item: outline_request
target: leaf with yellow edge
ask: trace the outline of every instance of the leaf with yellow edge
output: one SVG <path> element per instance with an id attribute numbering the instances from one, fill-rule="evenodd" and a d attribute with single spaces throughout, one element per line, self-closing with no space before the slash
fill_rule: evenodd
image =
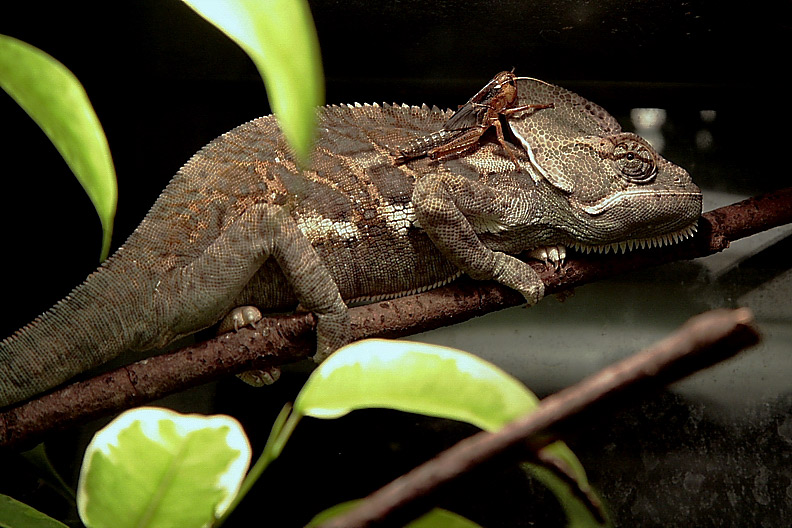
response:
<path id="1" fill-rule="evenodd" d="M 103 227 L 102 260 L 108 256 L 117 199 L 117 188 L 114 167 L 105 135 L 91 104 L 81 84 L 65 66 L 46 53 L 28 44 L 8 36 L 0 35 L 0 85 L 31 117 L 43 130 L 60 153 L 89 196 L 97 211 Z"/>
<path id="2" fill-rule="evenodd" d="M 229 416 L 184 415 L 167 409 L 142 407 L 123 413 L 95 435 L 86 451 L 79 479 L 77 497 L 78 511 L 83 522 L 88 528 L 150 528 L 164 526 L 199 528 L 207 526 L 224 513 L 236 495 L 250 463 L 251 451 L 247 438 L 238 422 Z"/>
<path id="3" fill-rule="evenodd" d="M 294 408 L 295 412 L 317 418 L 337 418 L 357 409 L 370 408 L 386 408 L 467 422 L 487 431 L 495 431 L 510 422 L 533 411 L 538 405 L 539 399 L 518 380 L 494 365 L 466 352 L 450 348 L 413 342 L 372 339 L 355 342 L 335 352 L 314 371 L 298 396 Z M 570 504 L 583 504 L 566 483 L 550 471 L 531 472 L 554 492 L 565 509 L 571 527 L 601 526 L 587 507 L 569 508 Z M 578 486 L 588 494 L 590 488 L 585 473 L 578 459 L 564 442 L 555 442 L 542 450 L 546 455 L 560 459 L 571 471 Z"/>
<path id="4" fill-rule="evenodd" d="M 272 109 L 286 138 L 303 164 L 308 160 L 315 131 L 315 107 L 324 105 L 324 83 L 318 41 L 307 0 L 183 0 L 186 4 L 232 39 L 250 56 L 263 78 Z"/>

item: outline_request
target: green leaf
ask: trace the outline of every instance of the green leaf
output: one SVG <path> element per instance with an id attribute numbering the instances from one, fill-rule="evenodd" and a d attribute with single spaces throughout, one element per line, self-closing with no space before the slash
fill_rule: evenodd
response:
<path id="1" fill-rule="evenodd" d="M 122 414 L 95 435 L 87 449 L 80 474 L 77 497 L 78 510 L 83 523 L 90 528 L 119 528 L 174 527 L 187 528 L 207 526 L 225 511 L 234 498 L 249 466 L 251 453 L 247 438 L 238 422 L 229 416 L 184 415 L 165 409 L 142 407 Z"/>
<path id="2" fill-rule="evenodd" d="M 99 121 L 81 84 L 65 66 L 41 50 L 8 36 L 0 35 L 0 85 L 31 117 L 43 130 L 60 153 L 85 190 L 96 208 L 103 227 L 102 260 L 108 255 L 110 246 L 117 196 L 115 172 L 107 141 Z"/>
<path id="3" fill-rule="evenodd" d="M 68 528 L 66 525 L 25 504 L 18 501 L 8 496 L 0 494 L 0 528 Z"/>
<path id="4" fill-rule="evenodd" d="M 481 528 L 479 525 L 455 513 L 440 508 L 436 508 L 405 526 L 405 528 Z M 360 503 L 360 500 L 353 500 L 336 505 L 316 515 L 305 528 L 314 528 L 322 523 L 342 514 L 352 509 Z"/>
<path id="5" fill-rule="evenodd" d="M 488 431 L 495 431 L 510 422 L 533 411 L 538 405 L 539 399 L 518 380 L 499 368 L 469 353 L 449 348 L 406 341 L 372 340 L 359 341 L 344 347 L 333 354 L 314 371 L 295 401 L 295 412 L 317 418 L 335 418 L 361 408 L 386 408 L 463 421 Z M 567 508 L 569 504 L 582 504 L 570 486 L 551 471 L 530 471 L 554 492 L 565 509 L 571 527 L 601 526 L 585 505 L 581 508 Z M 569 471 L 576 484 L 585 495 L 591 492 L 582 464 L 564 442 L 556 442 L 542 449 L 544 457 L 558 459 Z M 538 466 L 528 464 L 531 469 Z"/>
<path id="6" fill-rule="evenodd" d="M 379 407 L 465 421 L 485 430 L 494 430 L 534 409 L 539 400 L 516 379 L 497 367 L 469 353 L 449 348 L 406 341 L 372 340 L 359 341 L 343 348 L 332 355 L 314 371 L 295 402 L 295 411 L 301 414 L 318 418 L 336 418 L 356 409 Z"/>
<path id="7" fill-rule="evenodd" d="M 318 41 L 309 8 L 306 0 L 182 0 L 190 7 L 232 39 L 250 56 L 263 78 L 272 109 L 286 138 L 303 164 L 308 161 L 315 131 L 315 107 L 324 105 L 324 83 Z"/>

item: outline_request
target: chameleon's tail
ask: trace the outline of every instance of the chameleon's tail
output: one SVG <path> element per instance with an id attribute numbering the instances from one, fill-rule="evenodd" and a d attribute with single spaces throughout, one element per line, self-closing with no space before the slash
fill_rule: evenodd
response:
<path id="1" fill-rule="evenodd" d="M 0 407 L 21 401 L 58 385 L 79 373 L 103 363 L 135 345 L 136 328 L 126 328 L 124 322 L 137 320 L 127 312 L 140 301 L 133 302 L 132 296 L 136 296 L 133 287 L 134 280 L 117 271 L 104 266 L 93 273 L 64 299 L 35 320 L 0 343 Z"/>

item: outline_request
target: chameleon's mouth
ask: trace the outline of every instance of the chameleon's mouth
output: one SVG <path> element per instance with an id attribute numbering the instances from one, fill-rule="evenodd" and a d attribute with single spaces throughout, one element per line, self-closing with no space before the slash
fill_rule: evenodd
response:
<path id="1" fill-rule="evenodd" d="M 652 237 L 645 238 L 631 239 L 624 241 L 600 245 L 590 245 L 575 241 L 568 245 L 581 253 L 607 253 L 611 251 L 615 253 L 625 253 L 636 248 L 645 248 L 662 247 L 675 244 L 683 241 L 689 238 L 695 234 L 697 230 L 697 221 L 688 226 L 673 232 Z"/>

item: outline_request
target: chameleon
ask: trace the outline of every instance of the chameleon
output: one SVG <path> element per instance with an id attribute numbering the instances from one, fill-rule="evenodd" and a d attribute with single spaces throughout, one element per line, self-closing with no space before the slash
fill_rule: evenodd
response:
<path id="1" fill-rule="evenodd" d="M 451 116 L 442 129 L 427 136 L 414 139 L 406 146 L 398 148 L 394 160 L 397 165 L 413 158 L 427 156 L 432 160 L 442 159 L 461 154 L 475 147 L 483 134 L 491 127 L 495 127 L 498 141 L 514 162 L 515 168 L 520 169 L 515 157 L 505 140 L 500 115 L 507 116 L 531 109 L 537 110 L 552 107 L 553 103 L 512 106 L 517 98 L 516 75 L 512 72 L 504 71 L 499 73 Z"/>
<path id="2" fill-rule="evenodd" d="M 553 264 L 563 262 L 568 247 L 581 251 L 624 251 L 639 246 L 662 246 L 692 236 L 701 212 L 701 192 L 684 169 L 664 159 L 643 138 L 625 131 L 603 108 L 570 91 L 534 78 L 514 78 L 517 96 L 508 106 L 553 104 L 542 111 L 503 114 L 504 140 L 482 131 L 466 154 L 436 161 L 424 156 L 396 164 L 393 153 L 401 146 L 441 130 L 454 113 L 434 107 L 387 104 L 334 105 L 318 108 L 317 137 L 308 169 L 300 167 L 272 115 L 249 121 L 208 143 L 181 168 L 128 239 L 62 301 L 0 343 L 0 407 L 15 404 L 53 388 L 127 350 L 151 350 L 215 324 L 230 313 L 263 312 L 285 312 L 299 307 L 316 315 L 316 362 L 348 342 L 348 304 L 396 298 L 446 284 L 464 273 L 477 280 L 494 280 L 520 292 L 530 306 L 541 299 L 545 288 L 536 271 L 520 255 Z"/>

